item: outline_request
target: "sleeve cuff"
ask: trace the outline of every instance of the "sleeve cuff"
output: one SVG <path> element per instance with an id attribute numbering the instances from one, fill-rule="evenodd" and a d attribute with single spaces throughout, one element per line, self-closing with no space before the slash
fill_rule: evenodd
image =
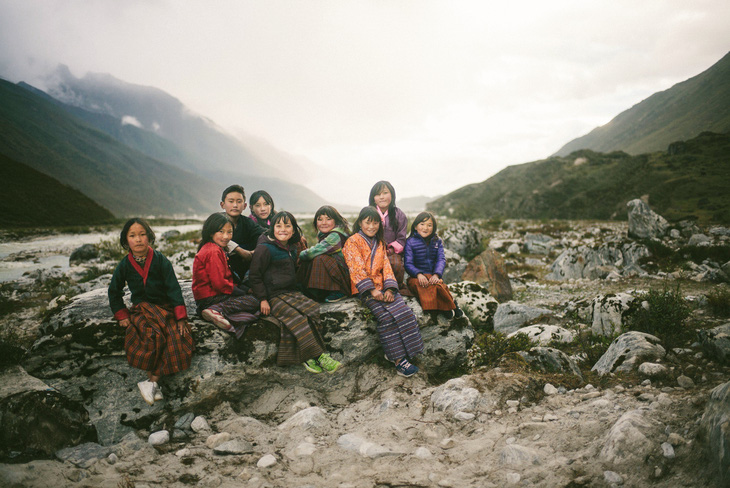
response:
<path id="1" fill-rule="evenodd" d="M 366 278 L 356 284 L 356 287 L 359 293 L 363 293 L 370 290 L 374 289 L 375 287 L 373 282 L 371 278 Z"/>
<path id="2" fill-rule="evenodd" d="M 383 288 L 386 289 L 393 289 L 397 290 L 399 289 L 397 281 L 393 279 L 387 279 L 384 281 Z"/>
<path id="3" fill-rule="evenodd" d="M 188 319 L 187 313 L 187 310 L 185 306 L 183 305 L 179 305 L 174 307 L 174 313 L 176 320 Z"/>
<path id="4" fill-rule="evenodd" d="M 130 318 L 130 313 L 128 309 L 127 308 L 123 308 L 114 313 L 114 318 L 118 321 L 119 321 Z"/>
<path id="5" fill-rule="evenodd" d="M 394 241 L 389 244 L 389 246 L 393 248 L 394 252 L 397 254 L 401 254 L 405 247 L 396 241 Z"/>

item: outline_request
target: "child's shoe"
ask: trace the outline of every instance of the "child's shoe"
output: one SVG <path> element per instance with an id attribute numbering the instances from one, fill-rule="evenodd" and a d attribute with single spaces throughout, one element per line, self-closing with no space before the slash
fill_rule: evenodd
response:
<path id="1" fill-rule="evenodd" d="M 342 300 L 346 298 L 346 294 L 339 292 L 333 292 L 328 295 L 325 299 L 326 304 L 327 303 L 334 303 Z"/>
<path id="2" fill-rule="evenodd" d="M 454 313 L 454 317 L 458 319 L 464 316 L 464 314 L 463 310 L 459 307 L 457 306 L 455 310 L 453 311 Z"/>
<path id="3" fill-rule="evenodd" d="M 321 373 L 323 370 L 317 362 L 318 361 L 314 359 L 310 359 L 302 364 L 304 365 L 304 366 L 309 372 L 314 373 Z"/>
<path id="4" fill-rule="evenodd" d="M 155 400 L 154 396 L 155 396 L 154 390 L 155 390 L 154 384 L 148 380 L 137 383 L 139 389 L 142 397 L 148 405 L 153 405 Z"/>
<path id="5" fill-rule="evenodd" d="M 398 374 L 405 377 L 409 377 L 415 375 L 419 371 L 418 367 L 410 363 L 407 359 L 404 358 L 395 366 Z"/>
<path id="6" fill-rule="evenodd" d="M 234 332 L 235 330 L 228 320 L 219 312 L 214 310 L 206 309 L 202 311 L 201 315 L 203 319 L 212 323 L 218 327 L 222 329 L 230 332 Z"/>
<path id="7" fill-rule="evenodd" d="M 332 358 L 329 354 L 323 353 L 317 360 L 318 363 L 322 370 L 326 371 L 331 374 L 333 373 L 340 367 L 341 363 Z"/>
<path id="8" fill-rule="evenodd" d="M 447 320 L 449 320 L 453 319 L 455 315 L 455 311 L 453 310 L 449 310 L 447 311 L 443 311 L 442 313 Z"/>
<path id="9" fill-rule="evenodd" d="M 154 401 L 160 401 L 164 399 L 161 389 L 157 382 L 153 382 L 154 388 L 154 396 L 153 394 Z"/>

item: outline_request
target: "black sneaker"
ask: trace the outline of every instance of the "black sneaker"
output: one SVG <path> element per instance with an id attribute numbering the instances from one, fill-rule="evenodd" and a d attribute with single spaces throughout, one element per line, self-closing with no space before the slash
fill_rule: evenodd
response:
<path id="1" fill-rule="evenodd" d="M 398 374 L 405 377 L 409 377 L 415 375 L 419 371 L 418 367 L 412 364 L 406 359 L 404 358 L 395 366 Z"/>
<path id="2" fill-rule="evenodd" d="M 464 316 L 464 314 L 463 310 L 459 307 L 457 306 L 455 310 L 453 311 L 454 313 L 454 317 L 458 319 Z"/>

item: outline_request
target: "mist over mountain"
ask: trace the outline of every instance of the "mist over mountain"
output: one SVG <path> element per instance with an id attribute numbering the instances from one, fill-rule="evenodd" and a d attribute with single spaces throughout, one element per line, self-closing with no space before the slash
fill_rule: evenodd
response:
<path id="1" fill-rule="evenodd" d="M 566 156 L 575 150 L 588 149 L 601 152 L 622 151 L 631 154 L 637 154 L 666 149 L 669 144 L 675 141 L 690 139 L 705 131 L 721 133 L 730 131 L 730 52 L 703 73 L 675 85 L 667 90 L 657 93 L 618 115 L 607 124 L 597 128 L 587 134 L 568 143 L 555 153 L 556 156 Z"/>

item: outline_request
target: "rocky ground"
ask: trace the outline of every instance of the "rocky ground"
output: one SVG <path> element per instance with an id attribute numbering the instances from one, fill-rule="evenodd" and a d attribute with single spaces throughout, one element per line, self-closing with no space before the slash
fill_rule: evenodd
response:
<path id="1" fill-rule="evenodd" d="M 276 330 L 264 323 L 252 327 L 240 342 L 198 320 L 192 322 L 198 350 L 192 368 L 165 383 L 166 400 L 149 407 L 139 397 L 135 384 L 142 376 L 124 363 L 120 331 L 111 322 L 104 299 L 108 275 L 82 283 L 41 272 L 1 287 L 6 311 L 0 321 L 4 368 L 0 374 L 1 486 L 95 486 L 410 487 L 559 486 L 696 487 L 728 485 L 730 443 L 726 420 L 730 411 L 729 324 L 721 306 L 727 291 L 728 263 L 716 261 L 730 241 L 730 231 L 720 227 L 702 229 L 691 223 L 668 224 L 642 207 L 629 223 L 545 222 L 453 223 L 443 235 L 449 248 L 452 288 L 468 317 L 451 321 L 425 313 L 410 299 L 428 346 L 416 378 L 398 377 L 379 351 L 372 318 L 353 300 L 321 307 L 327 346 L 346 367 L 332 375 L 311 375 L 302 368 L 274 367 Z M 648 310 L 649 290 L 678 291 L 690 311 L 676 337 L 625 330 L 635 314 Z M 520 351 L 491 359 L 490 340 L 521 330 L 535 340 Z M 182 279 L 189 276 L 191 253 L 177 246 L 170 254 Z M 82 269 L 102 265 L 93 259 L 70 268 L 69 274 L 84 275 Z M 586 344 L 588 337 L 605 339 L 596 349 Z M 49 293 L 49 283 L 64 289 Z M 189 281 L 182 282 L 189 297 Z"/>

